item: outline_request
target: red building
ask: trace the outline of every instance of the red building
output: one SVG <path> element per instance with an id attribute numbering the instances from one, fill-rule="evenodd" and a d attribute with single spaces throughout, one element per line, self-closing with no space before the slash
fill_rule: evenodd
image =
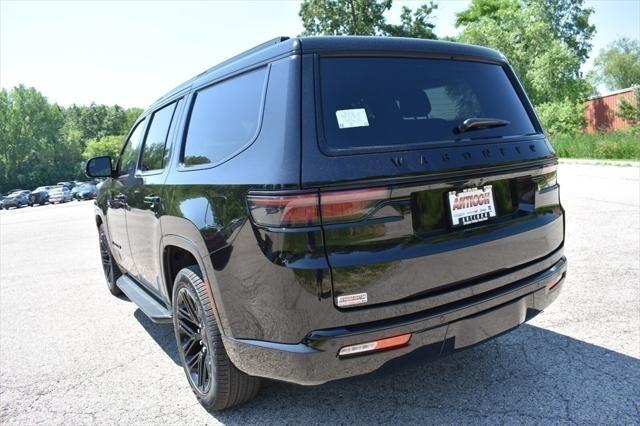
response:
<path id="1" fill-rule="evenodd" d="M 587 102 L 587 107 L 585 112 L 587 121 L 586 132 L 590 133 L 599 132 L 606 132 L 616 130 L 620 130 L 625 128 L 629 125 L 617 116 L 619 102 L 624 99 L 630 102 L 634 102 L 634 91 L 631 87 L 627 89 L 619 90 L 605 95 L 593 96 Z"/>

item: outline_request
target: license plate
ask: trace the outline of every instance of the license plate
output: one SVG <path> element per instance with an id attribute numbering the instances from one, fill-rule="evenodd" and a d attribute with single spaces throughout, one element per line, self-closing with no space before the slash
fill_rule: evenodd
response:
<path id="1" fill-rule="evenodd" d="M 493 194 L 492 193 L 492 185 L 488 185 L 481 188 L 471 188 L 460 191 L 450 191 L 448 194 L 451 219 L 453 227 L 468 225 L 488 220 L 492 217 L 496 216 Z"/>

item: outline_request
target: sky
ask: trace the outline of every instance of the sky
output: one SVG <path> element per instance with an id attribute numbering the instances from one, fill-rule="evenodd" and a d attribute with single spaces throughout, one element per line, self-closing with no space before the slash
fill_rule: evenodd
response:
<path id="1" fill-rule="evenodd" d="M 298 14 L 299 2 L 291 0 L 221 1 L 53 1 L 0 0 L 0 87 L 10 88 L 20 84 L 35 87 L 52 101 L 62 105 L 98 103 L 144 108 L 173 87 L 221 61 L 253 46 L 277 36 L 295 36 L 303 30 Z M 597 31 L 593 41 L 592 56 L 583 68 L 588 71 L 597 52 L 620 36 L 640 39 L 640 0 L 588 0 L 587 5 L 596 9 L 593 18 Z M 440 0 L 435 15 L 435 32 L 440 37 L 455 35 L 455 15 L 468 6 L 470 0 Z M 414 8 L 423 1 L 396 1 L 388 16 L 390 22 L 397 23 L 402 5 Z"/>

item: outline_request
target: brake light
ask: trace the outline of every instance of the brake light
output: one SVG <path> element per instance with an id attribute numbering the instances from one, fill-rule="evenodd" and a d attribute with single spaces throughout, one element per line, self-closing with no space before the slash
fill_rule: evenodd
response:
<path id="1" fill-rule="evenodd" d="M 366 189 L 326 192 L 321 193 L 320 197 L 321 213 L 323 223 L 335 223 L 352 221 L 362 219 L 372 212 L 379 203 L 388 199 L 390 195 L 390 191 L 385 188 L 368 188 Z"/>
<path id="2" fill-rule="evenodd" d="M 391 192 L 385 188 L 368 188 L 366 189 L 324 192 L 319 195 L 315 193 L 271 195 L 251 194 L 247 196 L 248 207 L 254 222 L 259 225 L 275 227 L 298 227 L 319 225 L 322 218 L 322 223 L 337 223 L 348 222 L 362 219 L 372 212 L 380 202 L 387 200 Z"/>
<path id="3" fill-rule="evenodd" d="M 318 196 L 314 193 L 309 194 L 281 195 L 248 195 L 247 198 L 249 209 L 253 219 L 258 224 L 266 226 L 283 227 L 294 227 L 319 225 L 318 200 Z"/>

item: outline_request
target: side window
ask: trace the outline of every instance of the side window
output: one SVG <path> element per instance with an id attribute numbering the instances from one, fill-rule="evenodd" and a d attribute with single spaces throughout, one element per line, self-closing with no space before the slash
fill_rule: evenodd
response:
<path id="1" fill-rule="evenodd" d="M 149 126 L 143 147 L 140 169 L 142 171 L 161 170 L 164 166 L 165 148 L 170 126 L 176 107 L 176 101 L 153 113 Z"/>
<path id="2" fill-rule="evenodd" d="M 125 144 L 120 156 L 117 169 L 117 176 L 121 176 L 134 173 L 135 171 L 137 160 L 137 155 L 142 137 L 142 132 L 144 128 L 144 122 L 147 120 L 143 120 L 138 123 Z"/>
<path id="3" fill-rule="evenodd" d="M 192 109 L 185 142 L 182 161 L 187 166 L 217 162 L 229 156 L 246 144 L 254 137 L 259 123 L 259 117 L 266 74 L 266 68 L 261 68 L 221 82 L 197 92 Z"/>

